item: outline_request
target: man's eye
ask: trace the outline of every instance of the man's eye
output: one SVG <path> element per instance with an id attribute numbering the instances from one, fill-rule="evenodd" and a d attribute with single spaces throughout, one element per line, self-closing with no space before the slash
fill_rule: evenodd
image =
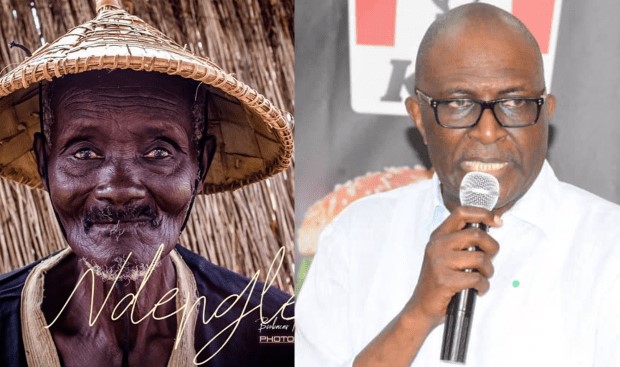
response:
<path id="1" fill-rule="evenodd" d="M 526 100 L 520 99 L 509 99 L 511 100 L 506 100 L 501 102 L 503 106 L 512 109 L 520 108 L 525 106 L 527 102 Z"/>
<path id="2" fill-rule="evenodd" d="M 470 107 L 473 105 L 473 101 L 466 99 L 461 99 L 457 100 L 449 101 L 448 106 L 453 109 L 465 109 Z"/>
<path id="3" fill-rule="evenodd" d="M 75 153 L 73 155 L 75 158 L 83 160 L 95 159 L 99 159 L 103 158 L 103 157 L 95 152 L 91 149 L 87 148 L 84 148 L 79 150 Z"/>
<path id="4" fill-rule="evenodd" d="M 171 156 L 171 154 L 168 150 L 161 148 L 155 148 L 147 153 L 145 156 L 147 158 L 154 158 L 158 159 L 165 158 Z"/>

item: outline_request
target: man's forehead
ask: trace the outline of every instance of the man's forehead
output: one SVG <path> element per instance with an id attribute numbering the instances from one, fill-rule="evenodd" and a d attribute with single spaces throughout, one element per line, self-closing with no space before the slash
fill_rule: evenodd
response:
<path id="1" fill-rule="evenodd" d="M 87 100 L 103 96 L 113 98 L 117 96 L 124 97 L 118 102 L 127 105 L 131 105 L 131 98 L 138 98 L 142 96 L 158 98 L 157 104 L 176 103 L 183 102 L 184 105 L 189 105 L 193 100 L 196 83 L 179 77 L 165 75 L 160 73 L 148 72 L 139 72 L 127 70 L 120 70 L 116 71 L 96 71 L 66 76 L 52 82 L 53 98 L 55 103 L 65 98 Z"/>
<path id="2" fill-rule="evenodd" d="M 164 117 L 150 120 L 148 124 L 140 123 L 132 123 L 131 118 L 124 121 L 104 121 L 97 119 L 90 119 L 86 118 L 80 119 L 66 120 L 69 122 L 58 127 L 65 132 L 63 135 L 93 137 L 110 135 L 108 133 L 112 131 L 121 129 L 131 133 L 135 133 L 139 132 L 145 136 L 166 136 L 173 135 L 184 136 L 188 135 L 188 130 L 181 124 L 176 123 L 176 120 L 171 120 Z"/>
<path id="3" fill-rule="evenodd" d="M 180 113 L 184 110 L 189 111 L 190 102 L 187 97 L 165 87 L 149 86 L 121 85 L 112 87 L 101 85 L 94 86 L 77 85 L 59 87 L 52 90 L 52 105 L 54 109 L 63 110 L 67 113 L 95 114 L 118 110 L 127 112 L 138 111 L 155 114 L 168 111 L 172 113 Z"/>
<path id="4" fill-rule="evenodd" d="M 455 33 L 438 40 L 434 47 L 427 52 L 426 59 L 426 66 L 418 79 L 420 88 L 428 88 L 438 83 L 442 84 L 441 89 L 468 89 L 475 85 L 477 89 L 491 88 L 498 93 L 508 93 L 512 91 L 538 89 L 544 88 L 544 76 L 541 61 L 536 52 L 526 40 L 515 39 L 515 33 L 509 31 L 505 33 L 500 30 L 491 35 L 487 35 L 479 28 L 471 32 Z"/>
<path id="5" fill-rule="evenodd" d="M 511 68 L 519 69 L 524 61 L 530 64 L 533 74 L 539 74 L 543 78 L 542 56 L 536 40 L 525 26 L 515 16 L 488 4 L 476 3 L 462 6 L 453 10 L 432 24 L 425 35 L 419 48 L 416 66 L 416 86 L 424 82 L 439 67 L 450 67 L 457 59 L 468 58 L 473 61 L 478 57 L 481 62 L 476 62 L 479 70 L 484 71 L 486 61 L 492 65 L 499 64 L 510 72 Z"/>
<path id="6" fill-rule="evenodd" d="M 96 140 L 106 140 L 109 136 L 119 136 L 112 131 L 122 131 L 126 134 L 119 137 L 130 140 L 138 136 L 143 140 L 158 136 L 165 136 L 173 140 L 186 141 L 192 134 L 192 85 L 177 77 L 166 77 L 151 73 L 122 71 L 124 72 L 94 72 L 64 78 L 53 83 L 49 92 L 51 96 L 50 107 L 54 115 L 54 120 L 51 126 L 51 140 L 62 145 L 75 138 L 84 138 Z"/>

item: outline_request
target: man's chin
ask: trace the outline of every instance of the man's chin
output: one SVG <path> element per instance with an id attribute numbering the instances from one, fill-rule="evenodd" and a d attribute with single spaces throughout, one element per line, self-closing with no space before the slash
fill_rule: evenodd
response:
<path id="1" fill-rule="evenodd" d="M 97 261 L 89 260 L 84 257 L 80 259 L 99 279 L 105 282 L 123 281 L 136 282 L 140 281 L 144 278 L 148 271 L 150 263 L 139 263 L 127 261 L 127 257 L 117 256 L 111 259 L 104 264 L 97 263 Z M 155 267 L 160 265 L 162 261 L 158 261 Z"/>

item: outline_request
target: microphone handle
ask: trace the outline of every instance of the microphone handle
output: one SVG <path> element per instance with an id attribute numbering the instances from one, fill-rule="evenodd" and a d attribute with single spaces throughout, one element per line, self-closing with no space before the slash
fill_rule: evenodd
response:
<path id="1" fill-rule="evenodd" d="M 466 359 L 468 344 L 475 305 L 477 293 L 477 289 L 472 288 L 462 290 L 453 296 L 448 306 L 446 314 L 441 352 L 441 360 L 454 363 L 459 363 L 464 364 Z M 478 228 L 488 233 L 488 226 L 481 223 L 468 223 L 465 228 Z M 475 251 L 480 250 L 476 247 L 470 247 L 466 251 Z M 472 269 L 466 269 L 465 272 L 472 272 Z"/>

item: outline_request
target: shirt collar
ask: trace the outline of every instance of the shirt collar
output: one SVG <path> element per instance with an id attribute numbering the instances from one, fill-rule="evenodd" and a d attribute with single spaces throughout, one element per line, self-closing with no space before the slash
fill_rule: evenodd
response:
<path id="1" fill-rule="evenodd" d="M 538 228 L 547 235 L 549 235 L 556 217 L 551 211 L 557 205 L 553 204 L 559 202 L 557 197 L 559 181 L 548 162 L 545 160 L 540 172 L 531 187 L 515 205 L 503 215 L 507 218 L 511 217 L 520 220 Z"/>
<path id="2" fill-rule="evenodd" d="M 20 314 L 23 343 L 28 366 L 61 366 L 56 347 L 50 330 L 47 326 L 47 322 L 41 307 L 44 295 L 45 273 L 60 263 L 62 259 L 72 254 L 72 250 L 68 247 L 60 252 L 42 261 L 34 267 L 25 281 L 21 296 Z M 186 316 L 176 315 L 177 330 L 184 330 L 172 351 L 169 360 L 168 366 L 189 366 L 195 358 L 194 338 L 195 326 L 198 313 L 186 308 L 185 312 L 191 312 Z M 178 292 L 176 296 L 176 309 L 180 310 L 187 305 L 194 305 L 197 298 L 197 286 L 193 273 L 176 250 L 171 250 L 170 255 L 176 271 Z"/>
<path id="3" fill-rule="evenodd" d="M 504 214 L 503 219 L 512 218 L 525 222 L 536 227 L 547 235 L 552 227 L 552 223 L 554 216 L 549 212 L 549 208 L 553 208 L 554 195 L 557 195 L 557 187 L 554 188 L 559 182 L 547 160 L 545 160 L 540 172 L 531 187 L 517 203 L 509 210 Z M 449 210 L 445 207 L 441 193 L 440 182 L 436 172 L 432 176 L 433 196 L 433 209 L 431 222 L 429 223 L 431 232 L 449 216 Z"/>
<path id="4" fill-rule="evenodd" d="M 432 175 L 433 199 L 432 197 L 433 209 L 432 216 L 429 225 L 431 231 L 438 227 L 449 215 L 449 210 L 445 207 L 442 196 L 440 182 L 436 171 Z"/>

